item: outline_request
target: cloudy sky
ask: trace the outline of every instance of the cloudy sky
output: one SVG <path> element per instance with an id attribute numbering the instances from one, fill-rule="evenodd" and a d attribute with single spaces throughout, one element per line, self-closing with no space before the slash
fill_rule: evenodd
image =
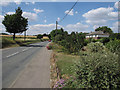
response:
<path id="1" fill-rule="evenodd" d="M 10 2 L 2 2 L 4 3 L 0 4 L 0 7 L 2 7 L 2 10 L 0 10 L 1 14 L 0 12 L 0 22 L 3 20 L 5 14 L 11 14 L 15 13 L 15 9 L 17 9 L 17 7 L 21 7 L 21 8 L 23 12 L 22 16 L 28 18 L 29 22 L 29 24 L 27 32 L 28 35 L 34 35 L 38 34 L 49 33 L 56 28 L 55 27 L 56 19 L 58 22 L 58 28 L 64 28 L 64 30 L 69 32 L 69 33 L 73 31 L 78 32 L 89 32 L 94 31 L 97 27 L 102 26 L 107 26 L 111 28 L 114 32 L 118 32 L 118 2 L 96 2 L 92 2 L 96 0 L 90 0 L 92 1 L 90 2 L 82 2 L 78 2 L 65 19 L 63 21 L 62 19 L 69 10 L 73 5 L 76 2 L 55 2 L 60 0 L 50 0 L 53 2 L 37 2 L 33 1 L 29 2 L 24 2 L 21 0 L 13 0 Z M 4 27 L 1 22 L 0 25 L 0 31 L 5 32 L 5 27 Z"/>

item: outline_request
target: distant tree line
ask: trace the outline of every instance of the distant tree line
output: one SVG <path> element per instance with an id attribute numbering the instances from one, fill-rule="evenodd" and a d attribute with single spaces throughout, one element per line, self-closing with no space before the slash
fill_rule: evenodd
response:
<path id="1" fill-rule="evenodd" d="M 51 38 L 50 34 L 43 33 L 45 34 L 40 34 L 36 35 L 37 37 L 37 39 L 40 39 L 44 37 L 42 36 L 47 36 L 50 40 Z"/>
<path id="2" fill-rule="evenodd" d="M 80 51 L 81 48 L 82 50 L 83 46 L 85 46 L 92 41 L 88 40 L 86 40 L 85 37 L 87 33 L 84 33 L 80 32 L 82 33 L 74 32 L 73 32 L 69 34 L 67 33 L 69 32 L 65 31 L 61 28 L 62 29 L 59 29 L 51 31 L 50 36 L 51 40 L 56 43 L 57 43 L 65 48 L 67 52 L 72 53 L 76 53 Z M 100 40 L 92 40 L 93 42 L 96 41 L 94 42 L 98 41 L 103 42 L 101 43 L 105 44 L 111 40 L 118 39 L 120 39 L 120 33 L 113 33 L 113 31 L 109 28 L 106 26 L 102 26 L 104 27 L 100 27 L 94 30 L 97 31 L 103 31 L 104 33 L 108 33 L 110 34 L 109 38 L 103 38 Z"/>

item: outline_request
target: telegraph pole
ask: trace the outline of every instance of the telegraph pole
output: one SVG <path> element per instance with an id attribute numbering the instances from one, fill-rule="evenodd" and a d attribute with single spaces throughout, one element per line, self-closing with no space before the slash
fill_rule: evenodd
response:
<path id="1" fill-rule="evenodd" d="M 24 33 L 24 42 L 26 38 L 26 30 Z"/>
<path id="2" fill-rule="evenodd" d="M 56 20 L 56 29 L 57 31 L 57 26 L 58 22 Z"/>

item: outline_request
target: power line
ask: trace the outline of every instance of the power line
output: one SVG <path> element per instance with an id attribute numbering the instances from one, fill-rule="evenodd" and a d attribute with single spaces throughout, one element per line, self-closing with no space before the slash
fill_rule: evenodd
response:
<path id="1" fill-rule="evenodd" d="M 62 22 L 66 17 L 75 6 L 78 2 L 80 0 L 77 0 L 74 5 L 73 5 L 69 11 L 69 12 L 65 13 L 67 14 L 58 22 Z"/>

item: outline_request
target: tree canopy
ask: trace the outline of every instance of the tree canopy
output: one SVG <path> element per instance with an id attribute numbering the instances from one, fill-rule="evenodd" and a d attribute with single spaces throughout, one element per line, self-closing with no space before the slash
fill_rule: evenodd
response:
<path id="1" fill-rule="evenodd" d="M 51 33 L 50 33 L 52 41 L 59 44 L 60 45 L 64 47 L 66 52 L 71 53 L 75 53 L 79 52 L 79 50 L 83 47 L 85 42 L 84 43 L 85 35 L 84 33 L 71 32 L 73 33 L 69 34 L 68 33 L 68 32 L 63 30 L 62 28 L 60 29 L 59 29 L 51 31 Z"/>
<path id="2" fill-rule="evenodd" d="M 37 36 L 38 40 L 39 39 L 43 38 L 43 35 L 39 34 Z"/>
<path id="3" fill-rule="evenodd" d="M 6 32 L 13 33 L 14 34 L 13 37 L 13 41 L 15 38 L 15 34 L 17 33 L 21 33 L 27 30 L 28 23 L 28 19 L 23 17 L 22 15 L 22 11 L 20 7 L 18 7 L 18 10 L 17 8 L 15 14 L 11 14 L 11 15 L 6 14 L 4 17 L 4 21 L 3 19 L 2 23 L 5 27 L 6 28 Z"/>
<path id="4" fill-rule="evenodd" d="M 94 30 L 97 31 L 104 31 L 102 32 L 111 34 L 114 32 L 110 29 L 112 28 L 108 28 L 107 26 L 104 26 L 100 27 Z"/>

